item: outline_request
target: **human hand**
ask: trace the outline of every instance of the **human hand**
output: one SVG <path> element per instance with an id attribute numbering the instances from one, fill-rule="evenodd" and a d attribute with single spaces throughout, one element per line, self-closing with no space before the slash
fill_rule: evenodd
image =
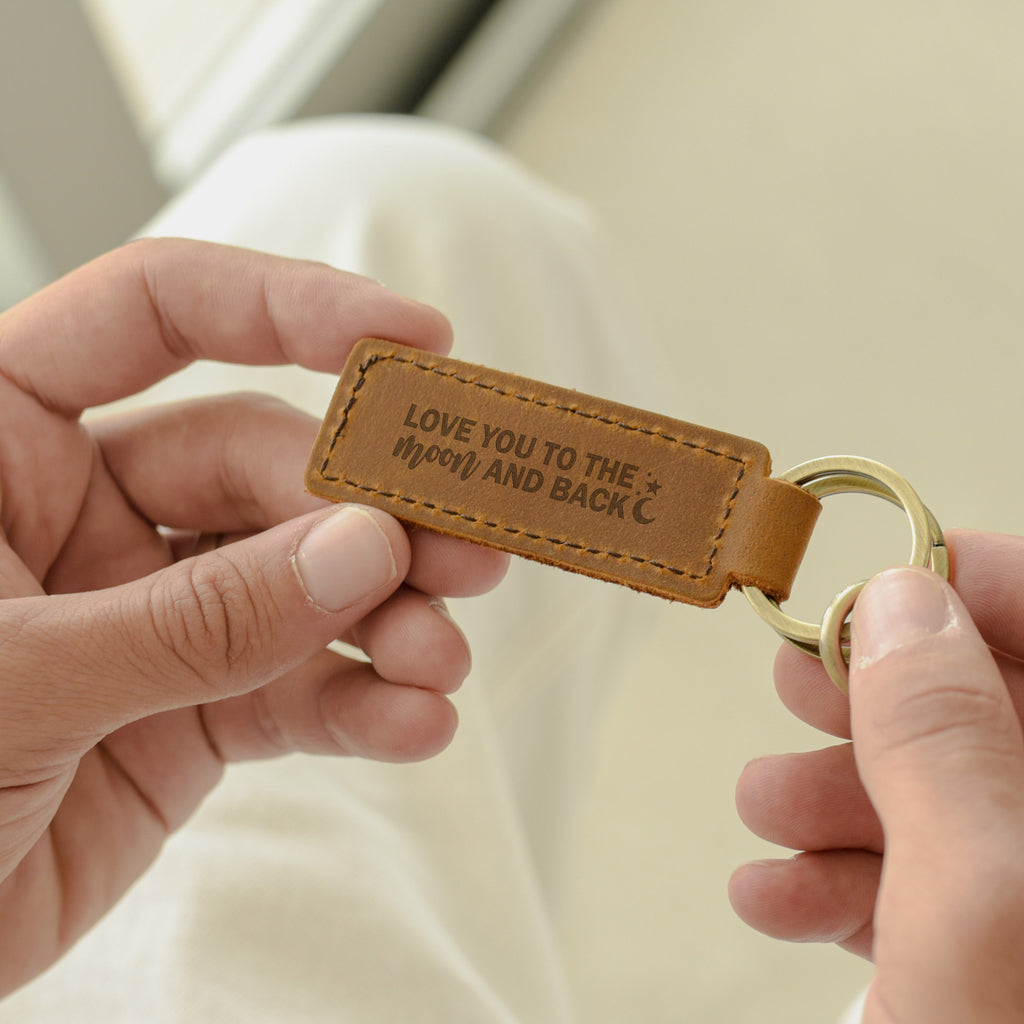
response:
<path id="1" fill-rule="evenodd" d="M 99 259 L 0 317 L 0 995 L 47 967 L 115 902 L 217 782 L 225 762 L 298 751 L 409 761 L 436 753 L 451 740 L 457 717 L 448 698 L 470 668 L 466 642 L 433 595 L 468 595 L 489 589 L 504 574 L 506 556 L 425 532 L 410 532 L 380 511 L 327 504 L 303 492 L 302 475 L 318 422 L 274 400 L 236 396 L 163 406 L 81 425 L 80 411 L 134 393 L 198 358 L 266 364 L 291 362 L 338 373 L 353 342 L 372 334 L 441 352 L 449 348 L 451 328 L 440 314 L 361 278 L 326 268 L 197 242 L 139 242 Z M 336 637 L 360 646 L 372 663 L 349 660 L 325 648 Z M 222 535 L 223 546 L 188 558 L 199 535 Z"/>
<path id="2" fill-rule="evenodd" d="M 853 744 L 753 761 L 740 778 L 736 799 L 743 820 L 759 836 L 803 852 L 789 861 L 756 862 L 738 869 L 729 891 L 740 917 L 769 935 L 797 941 L 833 941 L 875 961 L 876 971 L 863 1019 L 871 1024 L 1019 1021 L 1024 1018 L 1024 667 L 1024 539 L 962 532 L 950 537 L 958 593 L 925 570 L 895 570 L 875 578 L 863 591 L 854 611 L 849 705 L 811 658 L 788 649 L 777 659 L 776 682 L 784 702 L 800 717 L 835 736 L 852 736 Z"/>

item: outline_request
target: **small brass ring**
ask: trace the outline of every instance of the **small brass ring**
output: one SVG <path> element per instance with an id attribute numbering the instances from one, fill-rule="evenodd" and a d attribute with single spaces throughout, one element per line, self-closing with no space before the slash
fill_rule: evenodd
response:
<path id="1" fill-rule="evenodd" d="M 834 598 L 827 608 L 822 620 L 820 644 L 820 656 L 823 664 L 830 677 L 840 690 L 845 693 L 849 693 L 849 647 L 843 644 L 842 636 L 844 625 L 867 581 L 861 581 L 847 587 Z"/>
<path id="2" fill-rule="evenodd" d="M 941 528 L 907 481 L 893 470 L 872 460 L 853 456 L 833 456 L 810 461 L 781 474 L 779 478 L 800 486 L 817 498 L 839 493 L 864 493 L 883 498 L 903 508 L 911 522 L 912 546 L 909 564 L 930 568 L 948 578 L 949 560 Z M 778 633 L 795 646 L 817 657 L 822 657 L 823 626 L 797 619 L 782 611 L 778 602 L 751 586 L 741 588 L 756 612 Z M 840 648 L 849 641 L 849 626 L 841 621 L 836 644 Z"/>

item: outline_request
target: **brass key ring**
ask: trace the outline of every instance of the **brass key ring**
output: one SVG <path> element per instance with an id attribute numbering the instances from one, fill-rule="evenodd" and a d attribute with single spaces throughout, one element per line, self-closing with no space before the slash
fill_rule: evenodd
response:
<path id="1" fill-rule="evenodd" d="M 905 479 L 890 468 L 872 460 L 854 456 L 830 456 L 801 464 L 780 475 L 780 479 L 796 484 L 817 498 L 839 493 L 863 493 L 875 495 L 901 507 L 911 521 L 912 549 L 908 564 L 928 568 L 949 579 L 949 559 L 942 532 L 937 521 Z M 821 659 L 831 678 L 844 693 L 848 690 L 849 625 L 846 621 L 866 580 L 846 588 L 832 600 L 819 626 L 797 619 L 782 611 L 778 602 L 750 585 L 742 588 L 753 608 L 773 629 L 794 646 Z"/>

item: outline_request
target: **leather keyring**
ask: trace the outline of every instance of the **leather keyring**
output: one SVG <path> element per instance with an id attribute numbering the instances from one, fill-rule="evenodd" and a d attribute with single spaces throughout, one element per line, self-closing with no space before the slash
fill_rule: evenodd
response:
<path id="1" fill-rule="evenodd" d="M 717 607 L 731 587 L 740 587 L 769 603 L 758 609 L 786 638 L 820 656 L 819 640 L 787 635 L 787 616 L 776 609 L 788 597 L 821 508 L 815 489 L 790 473 L 773 478 L 768 450 L 758 442 L 537 381 L 377 339 L 364 339 L 355 347 L 342 374 L 307 466 L 306 486 L 315 496 L 372 505 L 408 522 L 649 593 L 703 607 Z M 859 488 L 910 508 L 910 487 L 895 474 L 878 484 L 870 474 L 876 463 L 838 458 L 820 475 L 842 477 L 842 487 L 818 487 L 818 494 Z M 914 560 L 926 565 L 916 534 Z M 841 634 L 827 642 L 841 654 Z"/>

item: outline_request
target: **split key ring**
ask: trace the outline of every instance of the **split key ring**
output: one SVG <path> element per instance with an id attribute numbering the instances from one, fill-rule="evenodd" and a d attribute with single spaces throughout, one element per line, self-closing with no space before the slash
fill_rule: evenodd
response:
<path id="1" fill-rule="evenodd" d="M 934 517 L 905 479 L 889 467 L 869 459 L 853 456 L 830 456 L 803 463 L 777 477 L 799 486 L 817 498 L 839 493 L 863 493 L 882 498 L 902 508 L 909 518 L 912 536 L 912 549 L 908 564 L 929 569 L 949 579 L 949 558 L 942 531 Z M 819 625 L 799 620 L 782 611 L 779 602 L 750 585 L 742 588 L 753 609 L 784 639 L 803 651 L 821 659 L 831 678 L 843 692 L 848 692 L 850 627 L 847 620 L 867 580 L 846 587 L 830 603 Z"/>

